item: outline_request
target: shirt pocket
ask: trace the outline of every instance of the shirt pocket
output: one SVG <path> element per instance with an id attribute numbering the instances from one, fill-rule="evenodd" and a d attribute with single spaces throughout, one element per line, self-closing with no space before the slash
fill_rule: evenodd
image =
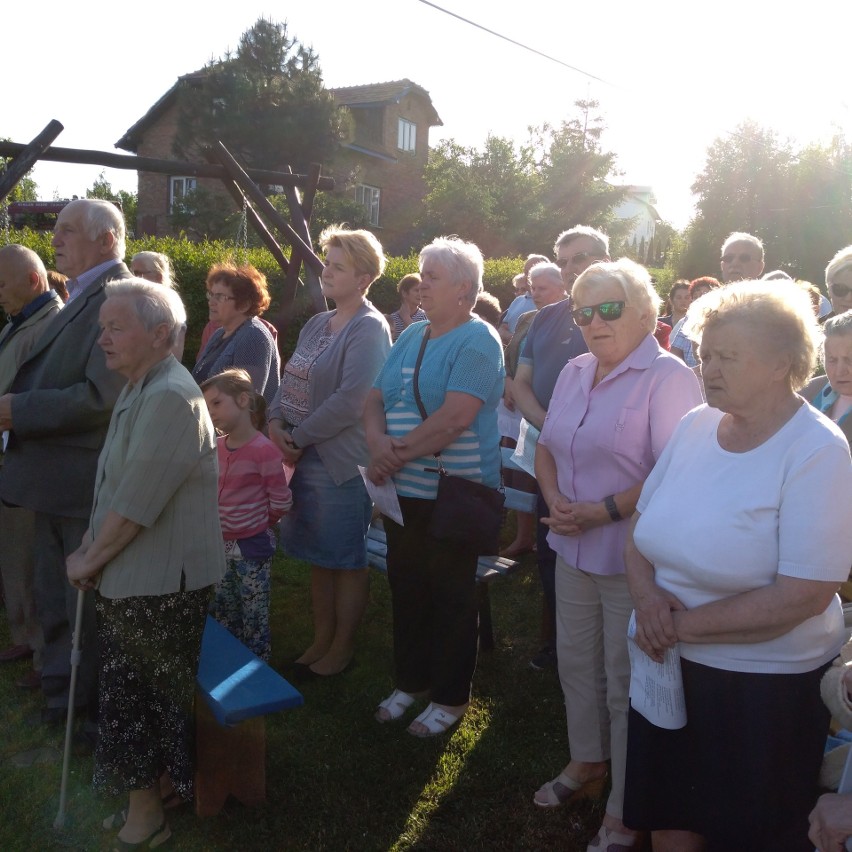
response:
<path id="1" fill-rule="evenodd" d="M 633 463 L 643 465 L 647 454 L 649 425 L 647 412 L 635 409 L 624 407 L 618 413 L 612 430 L 609 434 L 609 448 L 616 454 L 629 458 Z"/>

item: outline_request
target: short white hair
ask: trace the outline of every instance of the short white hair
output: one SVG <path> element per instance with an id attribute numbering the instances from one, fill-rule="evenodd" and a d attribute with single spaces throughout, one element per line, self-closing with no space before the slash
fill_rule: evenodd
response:
<path id="1" fill-rule="evenodd" d="M 721 255 L 723 256 L 731 245 L 741 242 L 748 243 L 757 248 L 760 254 L 760 259 L 764 260 L 764 246 L 761 240 L 756 236 L 743 232 L 733 232 L 727 237 L 722 246 Z"/>
<path id="2" fill-rule="evenodd" d="M 90 241 L 97 241 L 104 233 L 111 233 L 114 238 L 113 256 L 119 259 L 125 258 L 126 250 L 126 229 L 123 215 L 113 203 L 99 199 L 76 199 L 68 203 L 63 209 L 73 213 L 78 207 L 81 214 L 81 221 L 84 232 Z"/>
<path id="3" fill-rule="evenodd" d="M 157 325 L 165 324 L 169 329 L 167 343 L 170 349 L 176 344 L 181 329 L 186 325 L 186 310 L 180 297 L 174 289 L 139 278 L 128 278 L 111 281 L 106 284 L 104 290 L 106 298 L 117 297 L 131 297 L 136 315 L 145 329 L 151 332 Z"/>
<path id="4" fill-rule="evenodd" d="M 852 266 L 852 245 L 841 249 L 836 253 L 827 266 L 825 272 L 825 282 L 827 286 L 831 283 L 834 276 Z"/>
<path id="5" fill-rule="evenodd" d="M 592 240 L 598 252 L 603 256 L 609 256 L 609 237 L 601 231 L 590 226 L 581 225 L 577 225 L 572 228 L 560 233 L 555 242 L 553 251 L 556 255 L 561 247 L 580 237 L 586 236 Z"/>
<path id="6" fill-rule="evenodd" d="M 454 283 L 471 282 L 473 286 L 465 296 L 471 306 L 475 305 L 479 295 L 484 289 L 483 284 L 484 260 L 481 250 L 473 243 L 465 241 L 456 236 L 442 236 L 434 239 L 432 243 L 422 249 L 419 256 L 421 266 L 427 258 L 433 259 L 447 271 Z"/>
<path id="7" fill-rule="evenodd" d="M 558 286 L 564 291 L 565 289 L 565 283 L 560 270 L 556 264 L 549 262 L 541 262 L 532 267 L 529 274 L 530 282 L 539 277 L 545 277 L 552 280 L 552 282 Z"/>

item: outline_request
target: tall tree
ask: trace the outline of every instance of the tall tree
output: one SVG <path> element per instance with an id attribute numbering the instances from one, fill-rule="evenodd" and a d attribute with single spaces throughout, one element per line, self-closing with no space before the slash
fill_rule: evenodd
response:
<path id="1" fill-rule="evenodd" d="M 489 135 L 482 150 L 464 147 L 451 140 L 441 142 L 431 150 L 424 176 L 429 190 L 424 203 L 424 213 L 420 223 L 426 240 L 440 233 L 456 233 L 476 243 L 485 253 L 493 256 L 521 253 L 528 240 L 529 225 L 536 203 L 537 176 L 534 171 L 529 149 L 516 150 L 511 140 Z"/>
<path id="2" fill-rule="evenodd" d="M 579 100 L 575 102 L 576 114 L 556 128 L 547 125 L 532 130 L 534 148 L 538 158 L 538 168 L 541 178 L 540 210 L 538 225 L 541 240 L 551 240 L 560 231 L 577 224 L 585 224 L 600 228 L 608 232 L 613 243 L 623 236 L 622 230 L 613 219 L 613 210 L 625 197 L 625 189 L 609 182 L 618 175 L 616 168 L 616 154 L 604 150 L 602 140 L 605 129 L 603 118 L 598 112 L 600 105 L 596 100 Z"/>
<path id="3" fill-rule="evenodd" d="M 509 140 L 489 135 L 482 149 L 464 147 L 450 139 L 432 149 L 425 174 L 428 191 L 421 226 L 426 234 L 456 232 L 478 243 L 488 255 L 539 253 L 549 254 L 556 234 L 574 224 L 586 224 L 607 229 L 613 225 L 612 210 L 623 198 L 624 190 L 609 183 L 607 179 L 615 175 L 615 154 L 603 150 L 601 138 L 605 128 L 594 101 L 577 101 L 578 115 L 555 127 L 531 128 L 530 143 L 517 147 Z M 622 236 L 618 227 L 613 237 Z"/>
<path id="4" fill-rule="evenodd" d="M 698 198 L 696 215 L 686 231 L 686 247 L 680 259 L 680 272 L 690 275 L 717 274 L 719 266 L 719 250 L 726 236 L 733 231 L 744 231 L 758 236 L 765 242 L 767 269 L 783 268 L 791 274 L 821 284 L 825 265 L 838 249 L 849 244 L 852 231 L 852 147 L 840 136 L 825 145 L 813 144 L 796 151 L 789 141 L 780 141 L 776 134 L 748 121 L 727 137 L 716 139 L 709 149 L 704 169 L 691 187 Z"/>
<path id="5" fill-rule="evenodd" d="M 186 158 L 199 147 L 221 140 L 243 164 L 254 167 L 277 170 L 289 165 L 296 171 L 304 171 L 310 163 L 326 161 L 332 157 L 348 127 L 346 115 L 336 107 L 333 97 L 324 87 L 317 53 L 288 34 L 287 25 L 262 18 L 241 36 L 236 52 L 210 64 L 179 91 L 177 130 L 174 145 L 175 155 Z"/>

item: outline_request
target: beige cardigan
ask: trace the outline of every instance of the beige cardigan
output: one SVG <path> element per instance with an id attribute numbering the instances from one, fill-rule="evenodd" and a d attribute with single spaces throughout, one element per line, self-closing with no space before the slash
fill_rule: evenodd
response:
<path id="1" fill-rule="evenodd" d="M 90 529 L 94 537 L 110 509 L 142 527 L 136 537 L 107 564 L 99 578 L 98 591 L 107 598 L 159 595 L 199 589 L 216 583 L 225 572 L 224 548 L 218 509 L 218 469 L 215 433 L 201 392 L 190 373 L 171 355 L 151 368 L 139 383 L 125 386 L 115 406 L 103 450 L 99 459 Z"/>

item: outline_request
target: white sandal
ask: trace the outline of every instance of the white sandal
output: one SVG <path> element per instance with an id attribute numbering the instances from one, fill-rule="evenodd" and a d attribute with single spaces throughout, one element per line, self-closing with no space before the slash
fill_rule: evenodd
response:
<path id="1" fill-rule="evenodd" d="M 445 733 L 460 720 L 464 713 L 456 716 L 430 702 L 426 709 L 413 721 L 420 723 L 426 728 L 427 732 L 414 731 L 409 725 L 408 733 L 420 738 L 434 737 Z"/>
<path id="2" fill-rule="evenodd" d="M 416 700 L 415 696 L 395 688 L 391 695 L 380 703 L 375 714 L 375 719 L 380 723 L 384 723 L 399 720 Z M 382 710 L 387 711 L 387 718 L 381 715 Z"/>

